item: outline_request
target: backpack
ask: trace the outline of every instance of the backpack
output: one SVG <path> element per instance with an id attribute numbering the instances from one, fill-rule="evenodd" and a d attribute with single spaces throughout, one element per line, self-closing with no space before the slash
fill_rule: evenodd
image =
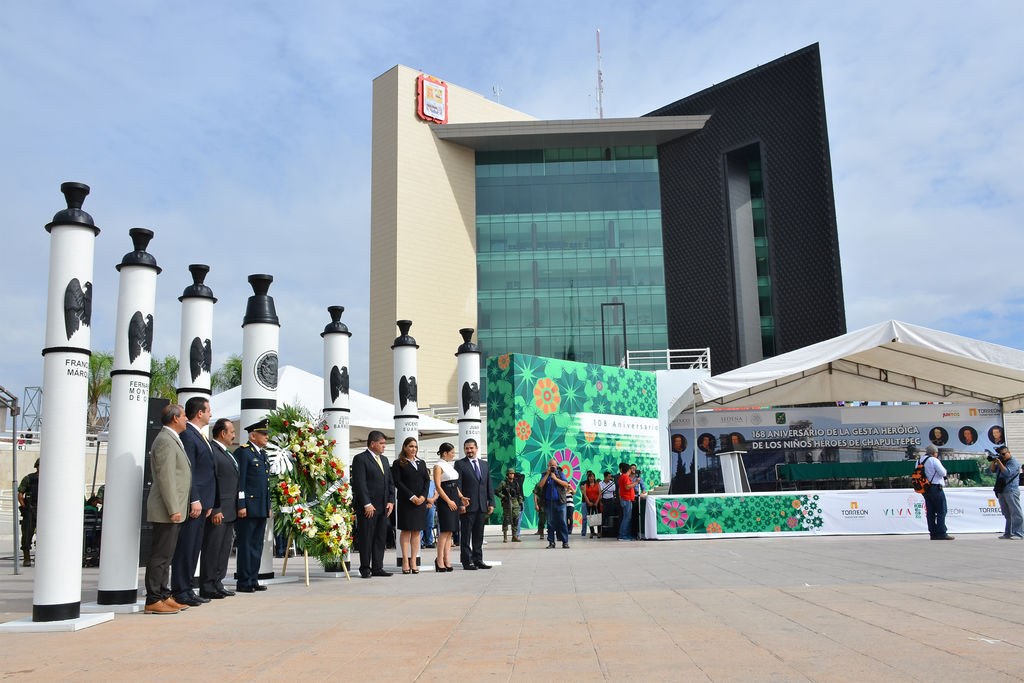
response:
<path id="1" fill-rule="evenodd" d="M 911 476 L 912 485 L 915 491 L 920 494 L 924 494 L 927 493 L 930 487 L 930 483 L 924 471 L 924 464 L 930 456 L 927 456 L 917 464 Z"/>

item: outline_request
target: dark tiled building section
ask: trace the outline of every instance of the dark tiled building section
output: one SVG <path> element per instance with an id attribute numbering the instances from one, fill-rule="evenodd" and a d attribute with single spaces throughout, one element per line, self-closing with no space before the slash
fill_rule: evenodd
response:
<path id="1" fill-rule="evenodd" d="M 753 143 L 760 146 L 772 282 L 772 307 L 775 320 L 776 353 L 784 353 L 846 332 L 834 199 L 818 45 L 815 44 L 647 114 L 652 115 L 712 115 L 702 132 L 659 147 L 669 343 L 670 348 L 711 347 L 714 375 L 739 366 L 735 297 L 733 289 L 731 242 L 726 203 L 725 155 Z"/>

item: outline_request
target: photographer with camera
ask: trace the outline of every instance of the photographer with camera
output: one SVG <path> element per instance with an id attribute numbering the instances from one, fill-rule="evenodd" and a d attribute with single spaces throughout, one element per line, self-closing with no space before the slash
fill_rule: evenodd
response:
<path id="1" fill-rule="evenodd" d="M 546 516 L 548 524 L 548 548 L 554 548 L 556 531 L 558 537 L 562 543 L 562 548 L 569 548 L 569 543 L 566 519 L 566 505 L 567 495 L 571 495 L 569 483 L 560 477 L 561 473 L 554 458 L 548 461 L 548 470 L 537 485 L 543 491 Z"/>
<path id="2" fill-rule="evenodd" d="M 1012 456 L 1008 448 L 1004 445 L 996 448 L 997 455 L 986 450 L 987 457 L 990 462 L 990 471 L 996 473 L 997 477 L 994 491 L 998 499 L 1001 511 L 1005 519 L 1004 533 L 998 538 L 1018 540 L 1024 538 L 1024 517 L 1019 496 L 1019 478 L 1021 470 L 1021 466 Z"/>

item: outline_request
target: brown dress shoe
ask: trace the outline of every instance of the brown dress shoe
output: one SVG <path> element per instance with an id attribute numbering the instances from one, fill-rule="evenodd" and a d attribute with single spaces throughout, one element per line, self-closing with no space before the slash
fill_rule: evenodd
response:
<path id="1" fill-rule="evenodd" d="M 163 602 L 168 606 L 172 608 L 177 609 L 181 611 L 187 610 L 190 606 L 179 603 L 172 597 L 167 597 Z"/>
<path id="2" fill-rule="evenodd" d="M 174 614 L 179 612 L 180 610 L 169 605 L 168 605 L 166 600 L 165 600 L 145 605 L 145 614 Z"/>

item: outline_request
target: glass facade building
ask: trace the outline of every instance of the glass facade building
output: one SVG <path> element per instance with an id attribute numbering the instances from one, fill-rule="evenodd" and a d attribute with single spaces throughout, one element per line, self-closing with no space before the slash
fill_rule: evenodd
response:
<path id="1" fill-rule="evenodd" d="M 484 358 L 501 353 L 525 353 L 540 356 L 617 365 L 627 349 L 660 349 L 668 346 L 659 172 L 656 146 L 633 146 L 476 152 L 476 203 L 478 335 Z M 603 308 L 601 304 L 622 304 Z"/>

